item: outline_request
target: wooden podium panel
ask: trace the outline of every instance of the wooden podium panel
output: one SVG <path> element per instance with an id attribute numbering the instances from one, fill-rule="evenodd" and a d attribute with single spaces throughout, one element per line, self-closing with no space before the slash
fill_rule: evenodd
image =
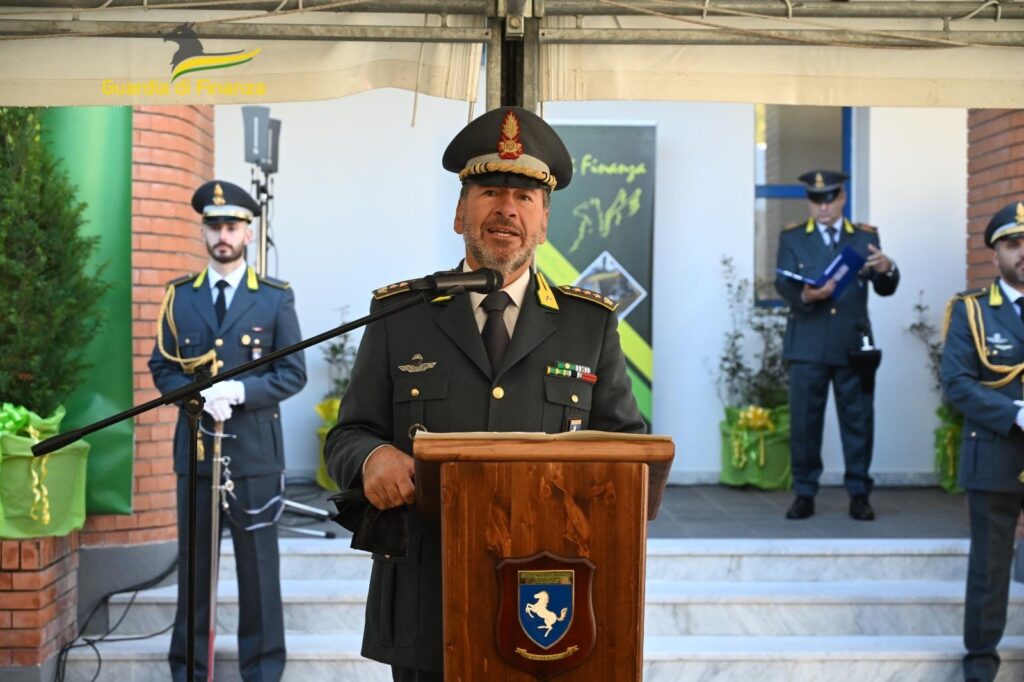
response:
<path id="1" fill-rule="evenodd" d="M 563 658 L 576 666 L 556 674 L 559 681 L 641 680 L 642 673 L 643 617 L 649 462 L 658 470 L 658 499 L 674 451 L 670 440 L 657 438 L 616 440 L 614 433 L 599 441 L 517 440 L 514 434 L 483 439 L 440 438 L 434 434 L 430 439 L 416 438 L 417 488 L 425 492 L 420 502 L 427 514 L 436 509 L 441 515 L 446 681 L 526 682 L 547 676 L 520 669 L 529 662 L 508 663 L 518 655 L 499 650 L 498 635 L 501 594 L 498 567 L 503 559 L 523 559 L 545 552 L 567 560 L 586 559 L 594 566 L 589 592 L 597 638 L 588 657 L 564 643 L 552 645 L 546 656 Z M 586 586 L 577 583 L 573 618 L 586 623 Z M 525 627 L 515 618 L 501 618 L 504 627 Z M 506 592 L 506 610 L 520 606 Z M 436 498 L 425 493 L 430 488 L 439 491 Z M 548 663 L 533 664 L 543 671 Z"/>

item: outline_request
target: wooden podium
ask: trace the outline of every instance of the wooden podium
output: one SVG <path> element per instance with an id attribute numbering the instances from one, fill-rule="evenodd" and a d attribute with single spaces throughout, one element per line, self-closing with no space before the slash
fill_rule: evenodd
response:
<path id="1" fill-rule="evenodd" d="M 551 435 L 530 433 L 418 434 L 414 441 L 418 503 L 425 514 L 441 514 L 445 682 L 522 682 L 559 676 L 559 680 L 613 681 L 642 680 L 645 579 L 646 521 L 656 516 L 675 449 L 669 437 L 582 431 Z"/>

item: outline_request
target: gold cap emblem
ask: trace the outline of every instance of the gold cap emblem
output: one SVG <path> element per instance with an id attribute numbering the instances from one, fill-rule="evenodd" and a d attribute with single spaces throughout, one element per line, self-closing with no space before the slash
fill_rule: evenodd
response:
<path id="1" fill-rule="evenodd" d="M 821 173 L 816 173 L 814 183 L 815 188 L 823 188 L 825 185 L 825 183 Z"/>
<path id="2" fill-rule="evenodd" d="M 1024 203 L 1018 202 L 1016 209 L 1015 221 L 1019 225 L 1024 225 Z"/>
<path id="3" fill-rule="evenodd" d="M 213 204 L 219 206 L 225 205 L 226 203 L 223 190 L 220 184 L 216 182 L 214 189 Z"/>
<path id="4" fill-rule="evenodd" d="M 523 154 L 524 150 L 519 138 L 520 134 L 520 125 L 517 116 L 513 111 L 509 111 L 504 118 L 501 127 L 501 137 L 498 143 L 497 150 L 500 158 L 512 160 L 517 159 Z"/>

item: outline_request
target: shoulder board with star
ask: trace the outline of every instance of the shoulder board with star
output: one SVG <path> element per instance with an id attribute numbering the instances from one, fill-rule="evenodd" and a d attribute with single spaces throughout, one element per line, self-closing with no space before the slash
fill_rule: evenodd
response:
<path id="1" fill-rule="evenodd" d="M 259 277 L 260 282 L 279 289 L 286 290 L 290 288 L 290 283 L 285 281 L 274 278 L 263 276 Z"/>
<path id="2" fill-rule="evenodd" d="M 410 290 L 410 281 L 402 281 L 381 287 L 372 291 L 373 299 L 378 300 L 383 299 L 398 294 L 403 293 Z"/>
<path id="3" fill-rule="evenodd" d="M 558 286 L 558 290 L 562 293 L 572 297 L 592 302 L 601 306 L 611 311 L 615 311 L 618 306 L 618 302 L 610 298 L 589 290 L 569 285 Z"/>
<path id="4" fill-rule="evenodd" d="M 167 283 L 167 287 L 175 287 L 187 283 L 191 282 L 197 277 L 199 273 L 190 273 L 171 280 Z"/>
<path id="5" fill-rule="evenodd" d="M 859 222 L 855 224 L 857 228 L 865 232 L 871 233 L 873 234 L 878 232 L 878 228 L 872 225 L 865 223 Z"/>
<path id="6" fill-rule="evenodd" d="M 803 226 L 806 224 L 803 222 L 794 222 L 796 223 L 789 224 L 783 227 L 781 231 L 789 231 Z"/>

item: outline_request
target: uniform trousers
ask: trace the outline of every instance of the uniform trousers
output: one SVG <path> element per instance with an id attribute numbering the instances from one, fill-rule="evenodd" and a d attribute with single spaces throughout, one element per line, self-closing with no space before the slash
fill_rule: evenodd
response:
<path id="1" fill-rule="evenodd" d="M 283 675 L 286 657 L 280 583 L 280 566 L 277 527 L 273 524 L 254 530 L 245 530 L 244 526 L 272 520 L 276 506 L 256 517 L 242 514 L 237 510 L 259 508 L 281 491 L 281 475 L 276 473 L 234 479 L 234 494 L 229 515 L 221 513 L 221 528 L 229 528 L 234 547 L 239 598 L 238 649 L 240 674 L 245 682 L 275 682 Z M 199 477 L 197 491 L 196 571 L 197 591 L 195 642 L 197 682 L 206 681 L 208 653 L 211 504 L 211 479 Z M 183 682 L 187 679 L 186 649 L 187 555 L 186 533 L 187 519 L 187 477 L 180 474 L 177 478 L 178 522 L 179 534 L 178 599 L 169 657 L 173 681 Z"/>
<path id="2" fill-rule="evenodd" d="M 873 482 L 868 473 L 871 463 L 873 444 L 873 392 L 862 391 L 859 374 L 852 367 L 797 361 L 791 361 L 789 370 L 790 382 L 790 437 L 791 465 L 796 495 L 814 497 L 817 493 L 823 468 L 821 453 L 823 432 L 829 385 L 831 383 L 837 408 L 845 466 L 844 484 L 850 496 L 870 494 Z"/>
<path id="3" fill-rule="evenodd" d="M 434 671 L 420 670 L 396 666 L 392 666 L 392 674 L 394 682 L 443 682 L 443 672 Z"/>
<path id="4" fill-rule="evenodd" d="M 1000 661 L 996 648 L 1002 637 L 1006 625 L 1009 592 L 1015 535 L 1019 516 L 1024 506 L 1024 496 L 1018 493 L 1001 493 L 969 490 L 967 494 L 970 517 L 971 535 L 964 617 L 964 642 L 967 653 L 962 661 L 965 679 L 989 682 L 995 678 Z"/>

